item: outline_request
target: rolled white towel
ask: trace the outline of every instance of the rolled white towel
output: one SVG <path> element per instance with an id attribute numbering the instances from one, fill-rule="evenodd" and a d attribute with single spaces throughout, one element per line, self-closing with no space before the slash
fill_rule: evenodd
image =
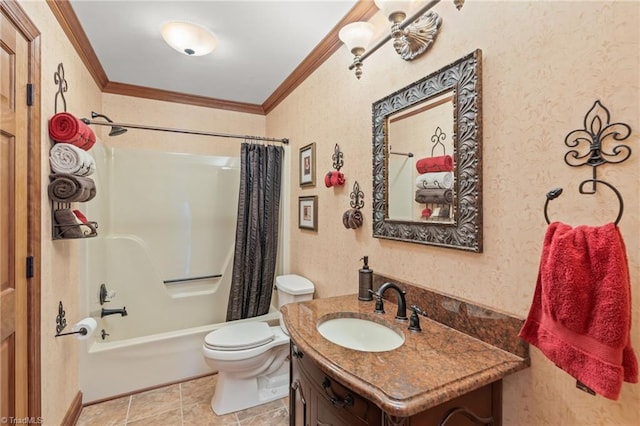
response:
<path id="1" fill-rule="evenodd" d="M 56 143 L 51 149 L 49 154 L 52 171 L 56 173 L 71 174 L 78 176 L 91 176 L 95 171 L 95 160 L 88 152 L 68 143 Z"/>
<path id="2" fill-rule="evenodd" d="M 452 172 L 436 172 L 432 173 L 428 173 L 420 174 L 416 179 L 415 183 L 417 188 L 422 189 L 452 189 L 454 180 Z"/>

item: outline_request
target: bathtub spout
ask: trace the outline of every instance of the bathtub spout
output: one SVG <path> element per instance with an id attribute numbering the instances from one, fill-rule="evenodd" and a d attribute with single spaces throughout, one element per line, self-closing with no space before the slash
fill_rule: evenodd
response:
<path id="1" fill-rule="evenodd" d="M 126 310 L 126 306 L 121 309 L 108 309 L 102 308 L 101 313 L 101 318 L 102 318 L 109 315 L 117 314 L 121 314 L 122 317 L 127 316 L 128 314 Z"/>

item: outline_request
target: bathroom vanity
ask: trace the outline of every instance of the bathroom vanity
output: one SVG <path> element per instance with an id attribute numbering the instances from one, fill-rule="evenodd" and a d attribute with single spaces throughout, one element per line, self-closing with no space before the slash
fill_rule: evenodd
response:
<path id="1" fill-rule="evenodd" d="M 438 308 L 433 308 L 434 316 L 453 314 L 444 321 L 458 321 L 474 328 L 482 323 L 493 330 L 488 333 L 503 341 L 496 346 L 466 333 L 431 318 L 421 318 L 421 332 L 412 332 L 407 329 L 408 324 L 395 321 L 396 305 L 385 302 L 385 314 L 373 314 L 374 302 L 360 302 L 355 294 L 291 304 L 282 308 L 283 316 L 291 338 L 290 425 L 447 425 L 502 424 L 502 378 L 529 366 L 528 348 L 517 340 L 518 319 L 420 289 L 411 297 L 413 290 L 407 289 L 408 305 L 435 296 L 439 303 Z M 319 333 L 317 326 L 327 320 L 342 317 L 361 318 L 380 323 L 404 335 L 404 343 L 395 350 L 377 352 L 354 350 L 331 342 Z"/>

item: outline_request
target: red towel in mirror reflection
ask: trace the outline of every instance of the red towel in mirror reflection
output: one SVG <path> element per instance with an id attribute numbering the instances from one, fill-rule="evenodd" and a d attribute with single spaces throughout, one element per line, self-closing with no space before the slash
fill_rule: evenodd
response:
<path id="1" fill-rule="evenodd" d="M 638 383 L 638 366 L 636 357 L 630 342 L 631 312 L 631 293 L 628 264 L 625 245 L 618 228 L 612 223 L 598 227 L 580 226 L 575 228 L 555 221 L 548 227 L 544 242 L 535 292 L 529 314 L 520 334 L 521 338 L 540 349 L 544 355 L 562 369 L 600 395 L 615 401 L 619 396 L 623 382 Z"/>
<path id="2" fill-rule="evenodd" d="M 449 155 L 445 155 L 443 156 L 422 158 L 416 162 L 416 168 L 419 174 L 434 172 L 447 172 L 453 170 L 453 158 Z"/>

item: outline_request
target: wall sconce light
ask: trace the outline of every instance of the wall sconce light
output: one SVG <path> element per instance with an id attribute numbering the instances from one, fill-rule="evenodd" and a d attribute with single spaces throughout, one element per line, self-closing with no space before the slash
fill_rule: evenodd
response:
<path id="1" fill-rule="evenodd" d="M 343 27 L 339 32 L 339 37 L 345 44 L 350 51 L 354 56 L 353 64 L 356 68 L 355 73 L 357 78 L 360 79 L 362 72 L 362 64 L 360 60 L 361 57 L 370 43 L 374 33 L 374 26 L 367 22 L 353 22 Z"/>
<path id="2" fill-rule="evenodd" d="M 430 11 L 441 0 L 431 0 L 406 20 L 407 13 L 416 2 L 415 0 L 374 0 L 375 5 L 387 16 L 392 25 L 390 33 L 366 51 L 374 32 L 372 24 L 364 22 L 356 22 L 348 24 L 340 30 L 339 37 L 354 55 L 354 59 L 349 69 L 355 68 L 356 78 L 360 78 L 362 74 L 362 61 L 393 38 L 393 46 L 397 53 L 405 60 L 412 60 L 424 53 L 434 42 L 443 19 L 434 12 Z M 456 7 L 459 11 L 464 4 L 464 0 L 453 0 Z"/>
<path id="3" fill-rule="evenodd" d="M 168 45 L 179 52 L 189 56 L 202 56 L 210 53 L 215 49 L 217 42 L 215 35 L 205 27 L 188 22 L 178 21 L 173 21 L 163 24 L 161 31 L 162 37 Z"/>

